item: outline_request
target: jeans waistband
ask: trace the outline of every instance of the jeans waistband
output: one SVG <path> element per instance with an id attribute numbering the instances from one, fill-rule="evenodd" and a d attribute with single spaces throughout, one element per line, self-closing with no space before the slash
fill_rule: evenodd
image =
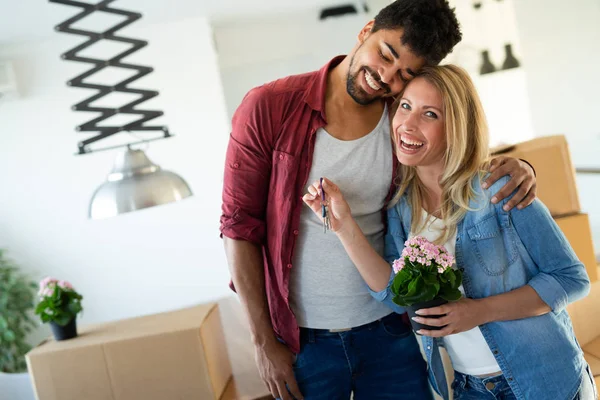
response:
<path id="1" fill-rule="evenodd" d="M 379 319 L 372 322 L 355 327 L 343 329 L 327 329 L 305 328 L 301 327 L 300 330 L 301 332 L 308 333 L 323 335 L 324 334 L 334 334 L 342 332 L 358 331 L 364 329 L 376 327 L 380 323 L 384 321 L 391 320 L 395 318 L 403 318 L 402 315 L 393 312 Z"/>
<path id="2" fill-rule="evenodd" d="M 487 383 L 492 383 L 496 385 L 502 383 L 508 384 L 504 375 L 500 372 L 495 375 L 485 377 L 481 377 L 477 376 L 464 374 L 454 370 L 455 380 L 473 385 L 476 385 L 481 387 L 485 387 Z"/>

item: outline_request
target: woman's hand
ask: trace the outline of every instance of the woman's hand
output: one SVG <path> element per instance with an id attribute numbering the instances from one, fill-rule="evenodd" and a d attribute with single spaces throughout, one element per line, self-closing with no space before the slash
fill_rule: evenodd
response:
<path id="1" fill-rule="evenodd" d="M 333 232 L 339 232 L 348 222 L 353 220 L 350 208 L 337 185 L 323 177 L 323 190 L 325 193 L 325 205 L 327 205 L 330 227 Z M 322 211 L 321 207 L 322 203 L 320 181 L 316 181 L 308 187 L 308 193 L 303 196 L 303 200 L 321 220 L 322 218 Z"/>
<path id="2" fill-rule="evenodd" d="M 439 306 L 420 310 L 416 312 L 419 316 L 412 319 L 416 322 L 432 326 L 446 326 L 440 330 L 420 330 L 416 333 L 426 336 L 435 337 L 441 337 L 470 330 L 489 321 L 486 318 L 487 314 L 485 304 L 481 300 L 477 300 L 466 298 L 461 298 L 460 300 Z M 430 315 L 444 315 L 443 317 L 437 318 L 426 318 Z"/>

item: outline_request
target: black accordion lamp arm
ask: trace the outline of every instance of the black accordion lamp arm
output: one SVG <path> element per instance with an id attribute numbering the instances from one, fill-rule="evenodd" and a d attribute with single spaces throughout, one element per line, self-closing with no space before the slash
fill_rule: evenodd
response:
<path id="1" fill-rule="evenodd" d="M 163 111 L 135 109 L 136 106 L 158 95 L 157 91 L 130 88 L 129 84 L 154 71 L 151 67 L 126 63 L 121 60 L 147 45 L 146 41 L 115 35 L 117 31 L 141 18 L 142 14 L 113 8 L 107 6 L 115 0 L 103 0 L 96 4 L 67 0 L 48 0 L 50 2 L 83 8 L 81 12 L 56 26 L 56 31 L 79 35 L 88 36 L 88 40 L 72 49 L 61 55 L 61 59 L 92 64 L 94 67 L 67 82 L 67 86 L 99 90 L 96 94 L 74 105 L 72 109 L 76 111 L 101 112 L 100 116 L 76 127 L 77 132 L 99 132 L 93 136 L 78 143 L 78 154 L 127 146 L 148 141 L 144 140 L 120 145 L 91 150 L 88 146 L 110 136 L 123 132 L 162 131 L 163 136 L 151 140 L 167 138 L 171 136 L 166 126 L 148 126 L 143 124 L 153 119 L 163 115 Z M 101 33 L 75 28 L 71 26 L 96 11 L 100 11 L 127 17 L 122 22 Z M 102 59 L 78 56 L 78 53 L 102 40 L 108 40 L 131 44 L 132 47 L 108 59 Z M 114 85 L 108 85 L 85 83 L 85 79 L 109 66 L 138 71 L 134 75 Z M 137 99 L 117 108 L 91 106 L 90 104 L 113 92 L 141 95 Z M 135 114 L 141 116 L 137 120 L 121 126 L 98 126 L 101 122 L 118 114 Z"/>
<path id="2" fill-rule="evenodd" d="M 164 170 L 148 158 L 143 150 L 130 148 L 135 144 L 171 137 L 166 126 L 145 125 L 145 123 L 163 115 L 163 111 L 135 109 L 138 105 L 158 95 L 157 91 L 130 88 L 129 84 L 152 72 L 152 68 L 123 62 L 123 59 L 147 45 L 146 41 L 117 36 L 115 32 L 141 18 L 141 14 L 108 7 L 115 0 L 103 0 L 96 4 L 67 0 L 49 0 L 50 2 L 83 8 L 81 12 L 55 27 L 57 31 L 88 37 L 88 40 L 63 54 L 62 59 L 91 64 L 92 68 L 67 82 L 69 86 L 97 90 L 96 94 L 78 103 L 71 108 L 75 111 L 100 112 L 100 116 L 76 127 L 78 132 L 98 132 L 93 136 L 78 143 L 79 154 L 83 154 L 120 147 L 128 147 L 117 156 L 111 172 L 104 183 L 96 189 L 91 199 L 88 214 L 91 219 L 106 218 L 155 206 L 179 201 L 192 195 L 192 191 L 186 181 L 175 173 Z M 101 33 L 73 28 L 73 24 L 95 12 L 100 11 L 127 17 L 123 21 Z M 107 40 L 130 44 L 130 48 L 108 59 L 78 56 L 81 51 L 101 40 Z M 89 145 L 119 133 L 132 132 L 161 131 L 162 135 L 148 140 L 140 140 L 115 146 L 90 149 Z M 113 67 L 137 71 L 134 75 L 114 85 L 105 85 L 88 83 L 84 80 L 107 67 Z M 113 92 L 139 95 L 140 97 L 118 108 L 91 106 L 92 103 Z M 102 121 L 120 114 L 130 114 L 139 115 L 139 119 L 121 126 L 98 126 Z"/>

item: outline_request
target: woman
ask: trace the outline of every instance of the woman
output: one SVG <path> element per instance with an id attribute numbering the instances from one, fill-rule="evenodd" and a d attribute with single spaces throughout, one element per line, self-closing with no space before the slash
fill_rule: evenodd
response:
<path id="1" fill-rule="evenodd" d="M 508 181 L 507 176 L 488 188 L 482 184 L 488 156 L 488 136 L 484 113 L 472 82 L 465 71 L 453 65 L 427 68 L 408 84 L 402 95 L 392 123 L 396 154 L 400 163 L 399 190 L 388 213 L 385 260 L 372 248 L 351 215 L 349 206 L 335 183 L 324 179 L 323 190 L 327 196 L 331 229 L 336 233 L 375 297 L 392 305 L 390 287 L 393 276 L 390 263 L 399 256 L 408 237 L 420 235 L 445 246 L 456 258 L 456 267 L 463 271 L 463 297 L 458 301 L 422 311 L 416 321 L 427 325 L 444 327 L 440 330 L 421 330 L 432 386 L 445 398 L 449 397 L 438 346 L 446 346 L 455 372 L 454 399 L 540 399 L 564 400 L 596 398 L 596 391 L 591 373 L 575 337 L 565 305 L 586 296 L 590 285 L 585 269 L 544 205 L 538 199 L 528 208 L 504 212 L 505 200 L 493 205 L 487 197 Z M 318 216 L 321 212 L 320 185 L 315 181 L 303 199 Z M 445 315 L 438 320 L 427 315 Z"/>

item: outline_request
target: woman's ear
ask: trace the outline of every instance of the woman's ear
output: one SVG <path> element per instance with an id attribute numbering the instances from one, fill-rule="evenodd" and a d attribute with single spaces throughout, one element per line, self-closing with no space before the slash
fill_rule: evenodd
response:
<path id="1" fill-rule="evenodd" d="M 360 44 L 364 43 L 364 42 L 371 33 L 374 24 L 374 20 L 370 20 L 360 31 L 358 36 L 358 40 Z"/>

